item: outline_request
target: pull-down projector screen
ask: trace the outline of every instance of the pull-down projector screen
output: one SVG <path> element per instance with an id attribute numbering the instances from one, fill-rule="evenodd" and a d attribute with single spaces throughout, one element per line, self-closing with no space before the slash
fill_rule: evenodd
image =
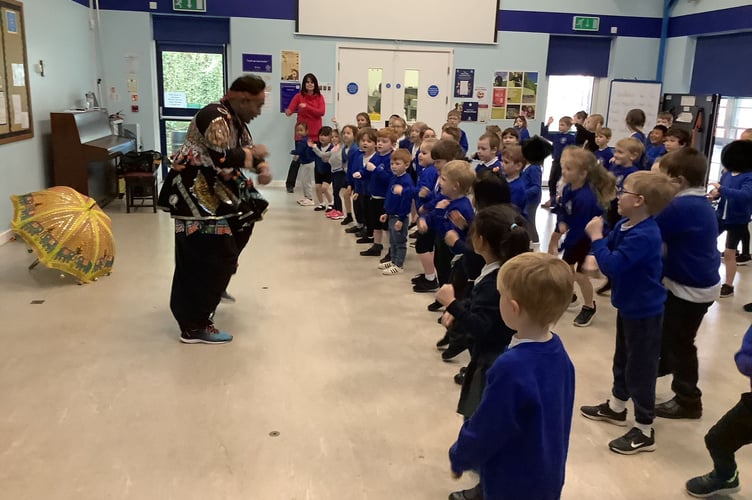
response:
<path id="1" fill-rule="evenodd" d="M 434 0 L 430 2 L 410 0 L 381 0 L 377 2 L 330 0 L 298 0 L 297 34 L 307 35 L 386 40 L 406 40 L 432 42 L 496 44 L 496 24 L 500 0 Z"/>

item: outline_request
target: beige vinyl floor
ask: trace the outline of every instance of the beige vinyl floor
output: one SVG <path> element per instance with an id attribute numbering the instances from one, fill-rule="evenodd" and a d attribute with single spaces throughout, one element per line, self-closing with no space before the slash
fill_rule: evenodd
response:
<path id="1" fill-rule="evenodd" d="M 408 254 L 406 274 L 386 277 L 376 271 L 377 259 L 358 256 L 362 247 L 335 222 L 299 205 L 281 188 L 264 189 L 272 204 L 267 219 L 259 224 L 230 288 L 238 303 L 219 306 L 216 324 L 236 336 L 231 345 L 182 345 L 167 305 L 173 265 L 172 220 L 145 208 L 127 215 L 120 200 L 108 205 L 117 241 L 116 268 L 111 276 L 82 287 L 43 267 L 26 270 L 33 258 L 18 241 L 0 247 L 0 500 L 202 499 L 347 500 L 437 500 L 475 483 L 469 475 L 456 482 L 450 478 L 447 452 L 462 422 L 454 412 L 459 390 L 451 378 L 467 359 L 466 352 L 451 363 L 442 362 L 434 345 L 442 333 L 434 314 L 425 310 L 432 296 L 411 292 L 409 278 L 420 269 L 413 250 Z M 740 268 L 736 296 L 713 305 L 698 338 L 705 412 L 701 421 L 656 421 L 657 451 L 630 456 L 613 454 L 606 444 L 626 430 L 574 414 L 564 499 L 684 499 L 683 484 L 689 477 L 709 471 L 711 465 L 702 436 L 750 387 L 732 360 L 751 317 L 740 308 L 752 296 L 751 269 Z M 609 395 L 615 314 L 607 299 L 598 297 L 598 314 L 590 328 L 572 327 L 573 312 L 567 312 L 556 327 L 577 369 L 576 405 L 600 403 Z M 737 453 L 743 491 L 734 498 L 752 498 L 752 446 Z M 669 380 L 659 380 L 658 400 L 670 398 Z M 547 211 L 538 216 L 542 235 L 553 227 Z"/>

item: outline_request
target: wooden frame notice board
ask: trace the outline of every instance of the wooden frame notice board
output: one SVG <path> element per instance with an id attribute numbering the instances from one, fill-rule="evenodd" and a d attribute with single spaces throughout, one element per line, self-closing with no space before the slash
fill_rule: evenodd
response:
<path id="1" fill-rule="evenodd" d="M 33 137 L 33 124 L 31 108 L 31 94 L 29 84 L 29 75 L 27 59 L 23 5 L 15 0 L 0 0 L 0 144 L 27 139 Z"/>

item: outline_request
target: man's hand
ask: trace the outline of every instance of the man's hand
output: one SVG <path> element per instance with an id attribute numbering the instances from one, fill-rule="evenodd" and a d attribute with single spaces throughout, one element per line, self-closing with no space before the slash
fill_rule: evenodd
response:
<path id="1" fill-rule="evenodd" d="M 383 215 L 380 215 L 379 220 L 382 224 L 383 223 L 387 222 L 388 218 L 389 217 L 385 214 L 381 214 Z"/>
<path id="2" fill-rule="evenodd" d="M 257 179 L 259 184 L 263 185 L 267 185 L 271 182 L 272 178 L 269 166 L 266 162 L 262 162 L 256 166 L 257 172 Z"/>
<path id="3" fill-rule="evenodd" d="M 258 159 L 264 159 L 269 155 L 269 151 L 267 147 L 265 145 L 261 144 L 255 144 L 252 150 L 253 154 L 254 157 Z"/>
<path id="4" fill-rule="evenodd" d="M 394 225 L 395 230 L 397 231 L 401 231 L 403 227 L 403 223 L 401 220 L 397 220 Z"/>

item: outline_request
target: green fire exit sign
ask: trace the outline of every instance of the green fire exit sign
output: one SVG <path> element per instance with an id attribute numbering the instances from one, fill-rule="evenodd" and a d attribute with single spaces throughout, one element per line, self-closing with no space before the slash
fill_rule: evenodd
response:
<path id="1" fill-rule="evenodd" d="M 173 0 L 173 10 L 176 11 L 201 12 L 206 12 L 206 0 Z"/>
<path id="2" fill-rule="evenodd" d="M 583 16 L 573 16 L 573 31 L 598 31 L 600 18 L 599 17 Z"/>

